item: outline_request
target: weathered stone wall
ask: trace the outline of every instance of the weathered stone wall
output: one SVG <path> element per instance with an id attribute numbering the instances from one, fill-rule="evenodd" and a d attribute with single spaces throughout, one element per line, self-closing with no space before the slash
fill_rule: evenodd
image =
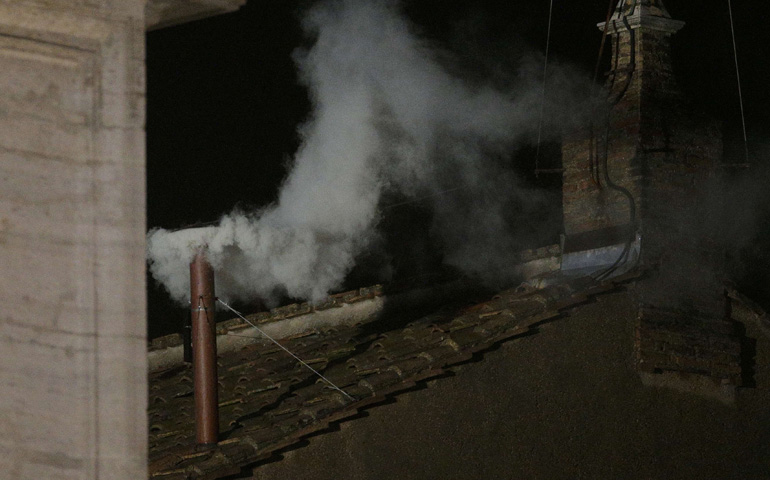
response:
<path id="1" fill-rule="evenodd" d="M 145 204 L 144 101 L 144 0 L 17 0 L 0 2 L 0 261 L 0 299 L 4 306 L 0 324 L 0 477 L 11 479 L 134 479 L 146 477 L 146 367 L 144 257 Z"/>

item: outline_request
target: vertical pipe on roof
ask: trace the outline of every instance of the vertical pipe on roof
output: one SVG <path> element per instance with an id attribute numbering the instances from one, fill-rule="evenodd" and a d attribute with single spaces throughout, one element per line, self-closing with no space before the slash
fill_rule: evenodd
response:
<path id="1" fill-rule="evenodd" d="M 196 426 L 196 440 L 199 445 L 215 445 L 218 440 L 219 421 L 218 417 L 217 364 L 216 358 L 215 309 L 214 270 L 206 258 L 205 249 L 201 249 L 190 264 L 191 308 L 193 355 L 194 394 Z"/>

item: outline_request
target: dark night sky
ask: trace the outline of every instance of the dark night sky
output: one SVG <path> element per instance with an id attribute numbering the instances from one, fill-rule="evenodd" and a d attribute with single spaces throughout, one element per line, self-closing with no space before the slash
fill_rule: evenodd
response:
<path id="1" fill-rule="evenodd" d="M 297 84 L 291 52 L 305 42 L 297 19 L 309 1 L 287 0 L 251 0 L 239 12 L 147 33 L 147 151 L 148 227 L 174 228 L 202 221 L 213 221 L 235 206 L 261 206 L 273 200 L 284 173 L 285 160 L 297 149 L 296 127 L 306 119 L 310 107 L 305 90 Z M 404 2 L 406 12 L 421 32 L 441 47 L 454 52 L 467 68 L 489 68 L 479 52 L 512 59 L 524 49 L 544 51 L 549 1 L 413 0 Z M 666 4 L 673 17 L 688 22 L 674 39 L 675 70 L 683 90 L 701 108 L 723 121 L 727 156 L 742 155 L 739 109 L 727 1 L 668 0 Z M 762 52 L 769 35 L 765 33 L 767 14 L 735 1 L 734 10 L 752 161 L 759 164 L 768 119 L 768 89 L 764 87 L 770 68 Z M 601 35 L 594 25 L 606 16 L 607 0 L 575 2 L 554 1 L 551 60 L 573 63 L 591 76 Z M 149 336 L 178 331 L 183 312 L 171 306 L 151 279 L 149 289 Z"/>

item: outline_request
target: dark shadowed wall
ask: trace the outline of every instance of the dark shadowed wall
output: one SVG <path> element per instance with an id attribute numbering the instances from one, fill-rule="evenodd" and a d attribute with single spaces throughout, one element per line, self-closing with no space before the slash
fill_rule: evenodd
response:
<path id="1" fill-rule="evenodd" d="M 766 406 L 770 396 L 770 344 L 765 336 L 758 338 L 756 362 L 756 388 L 738 390 L 735 405 L 691 394 L 643 386 L 633 366 L 633 328 L 636 309 L 629 294 L 621 292 L 600 297 L 597 302 L 577 308 L 570 316 L 542 327 L 538 334 L 509 342 L 480 361 L 458 368 L 455 376 L 429 382 L 427 388 L 398 396 L 395 403 L 372 408 L 366 417 L 343 423 L 338 431 L 309 439 L 309 446 L 285 453 L 282 460 L 255 468 L 254 479 L 338 480 L 349 479 L 615 479 L 675 479 L 714 478 L 725 479 L 770 479 L 770 457 L 766 456 L 770 416 Z M 758 336 L 753 324 L 747 323 L 749 336 Z"/>

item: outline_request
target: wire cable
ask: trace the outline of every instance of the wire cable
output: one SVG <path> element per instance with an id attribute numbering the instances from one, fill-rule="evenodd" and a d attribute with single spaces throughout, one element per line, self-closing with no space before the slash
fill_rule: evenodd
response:
<path id="1" fill-rule="evenodd" d="M 589 144 L 589 170 L 592 183 L 599 189 L 603 189 L 599 176 L 598 143 L 594 126 L 592 119 L 591 121 Z M 602 31 L 602 37 L 598 53 L 593 79 L 593 84 L 597 81 L 606 43 L 609 25 L 619 3 L 614 0 L 609 0 L 606 18 L 604 24 Z M 592 117 L 596 116 L 598 109 L 598 103 L 594 109 Z M 614 85 L 615 77 L 613 74 L 611 81 Z M 618 50 L 616 47 L 616 56 Z"/>
<path id="2" fill-rule="evenodd" d="M 629 253 L 636 234 L 636 203 L 634 197 L 628 189 L 615 183 L 610 177 L 608 161 L 609 153 L 609 141 L 612 109 L 622 98 L 626 94 L 636 70 L 636 36 L 628 21 L 628 16 L 626 12 L 621 10 L 623 24 L 629 33 L 630 51 L 629 67 L 626 78 L 626 82 L 616 97 L 610 100 L 610 106 L 606 113 L 606 120 L 604 137 L 603 160 L 603 175 L 605 183 L 609 188 L 618 192 L 627 198 L 629 206 L 629 224 L 634 226 L 631 234 L 625 243 L 624 249 L 614 263 L 593 278 L 598 281 L 606 279 L 620 267 L 627 262 Z M 614 75 L 607 93 L 611 93 L 616 78 Z M 630 12 L 634 12 L 639 0 L 635 0 Z M 616 54 L 614 70 L 618 69 L 618 59 Z M 638 255 L 635 262 L 638 262 L 640 257 Z M 619 44 L 616 48 L 616 53 L 619 49 Z M 596 156 L 600 154 L 597 149 Z M 597 172 L 598 170 L 598 157 L 597 159 Z"/>
<path id="3" fill-rule="evenodd" d="M 734 55 L 734 59 L 736 72 L 738 91 L 742 124 L 742 129 L 744 144 L 746 163 L 749 164 L 749 155 L 746 124 L 744 110 L 744 106 L 741 83 L 739 66 L 737 54 L 737 45 L 735 35 L 735 31 L 731 4 L 731 0 L 727 0 L 728 6 L 731 30 Z"/>
<path id="4" fill-rule="evenodd" d="M 340 388 L 330 380 L 320 373 L 281 344 L 276 340 L 266 333 L 255 324 L 250 321 L 243 315 L 221 299 L 217 298 L 217 301 L 227 308 L 240 318 L 253 327 L 261 334 L 275 344 L 324 381 L 333 388 L 341 393 L 351 401 L 356 401 L 356 399 Z"/>
<path id="5" fill-rule="evenodd" d="M 609 0 L 609 2 L 606 19 L 604 23 L 604 27 L 602 33 L 602 39 L 600 45 L 599 51 L 594 73 L 593 79 L 594 83 L 597 80 L 606 41 L 607 33 L 610 21 L 615 11 L 617 5 L 614 0 Z"/>
<path id="6" fill-rule="evenodd" d="M 416 203 L 452 192 L 472 188 L 469 186 L 460 186 L 437 192 L 433 194 L 428 195 L 419 197 L 409 200 L 386 205 L 380 208 L 380 212 L 388 209 L 407 205 Z"/>
<path id="7" fill-rule="evenodd" d="M 552 22 L 553 4 L 553 0 L 550 0 L 548 24 L 547 31 L 543 75 L 543 79 L 541 101 L 536 152 L 535 165 L 535 176 L 538 177 L 540 172 L 539 165 L 539 161 L 541 145 L 542 129 L 544 118 L 544 114 L 546 94 L 548 63 Z"/>

